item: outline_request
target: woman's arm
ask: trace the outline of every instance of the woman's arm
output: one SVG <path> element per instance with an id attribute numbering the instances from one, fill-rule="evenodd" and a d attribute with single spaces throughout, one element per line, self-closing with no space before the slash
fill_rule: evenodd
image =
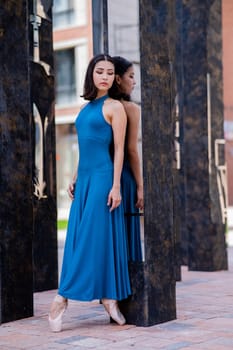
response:
<path id="1" fill-rule="evenodd" d="M 68 187 L 67 191 L 70 198 L 71 199 L 73 200 L 74 198 L 75 185 L 77 178 L 77 169 L 74 174 L 71 182 Z M 81 105 L 78 113 L 79 114 L 82 109 L 88 104 L 86 103 L 85 103 Z"/>
<path id="2" fill-rule="evenodd" d="M 143 209 L 144 202 L 143 191 L 143 182 L 141 170 L 141 166 L 139 154 L 138 149 L 138 139 L 140 120 L 140 107 L 132 102 L 128 102 L 124 101 L 123 103 L 127 116 L 128 129 L 127 130 L 127 153 L 131 169 L 133 173 L 137 186 L 137 200 L 136 205 L 139 209 Z"/>
<path id="3" fill-rule="evenodd" d="M 70 198 L 71 199 L 73 200 L 74 199 L 74 195 L 75 185 L 77 177 L 77 171 L 76 171 L 73 176 L 72 182 L 70 183 L 67 191 Z"/>
<path id="4" fill-rule="evenodd" d="M 109 194 L 108 199 L 108 203 L 107 203 L 110 207 L 110 212 L 116 208 L 120 205 L 121 200 L 120 185 L 121 174 L 122 170 L 124 155 L 124 147 L 126 127 L 127 119 L 125 111 L 123 105 L 118 101 L 112 100 L 108 108 L 110 111 L 109 117 L 113 132 L 114 144 L 114 164 L 113 183 L 112 188 Z M 111 110 L 109 109 L 111 105 Z"/>

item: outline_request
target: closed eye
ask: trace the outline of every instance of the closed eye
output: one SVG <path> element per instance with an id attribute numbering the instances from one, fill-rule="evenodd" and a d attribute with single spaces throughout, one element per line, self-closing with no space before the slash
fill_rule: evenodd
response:
<path id="1" fill-rule="evenodd" d="M 105 73 L 104 70 L 96 70 L 96 73 L 99 74 L 104 74 Z M 114 71 L 112 70 L 110 70 L 108 71 L 107 72 L 108 75 L 113 75 L 114 73 Z"/>

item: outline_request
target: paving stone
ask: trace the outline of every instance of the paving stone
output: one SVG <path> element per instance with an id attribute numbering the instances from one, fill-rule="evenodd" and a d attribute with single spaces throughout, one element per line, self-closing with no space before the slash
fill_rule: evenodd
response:
<path id="1" fill-rule="evenodd" d="M 186 267 L 182 267 L 182 281 L 177 284 L 177 319 L 172 321 L 149 327 L 137 327 L 133 325 L 120 326 L 110 322 L 109 318 L 99 300 L 87 303 L 70 301 L 63 319 L 63 331 L 58 333 L 53 333 L 49 330 L 47 317 L 50 304 L 56 294 L 56 290 L 39 293 L 35 293 L 34 298 L 35 308 L 35 316 L 13 322 L 2 324 L 0 328 L 0 350 L 80 350 L 93 349 L 102 350 L 117 349 L 126 350 L 130 349 L 137 350 L 226 350 L 233 349 L 233 247 L 228 250 L 230 264 L 229 271 L 209 272 L 200 272 L 188 271 Z"/>

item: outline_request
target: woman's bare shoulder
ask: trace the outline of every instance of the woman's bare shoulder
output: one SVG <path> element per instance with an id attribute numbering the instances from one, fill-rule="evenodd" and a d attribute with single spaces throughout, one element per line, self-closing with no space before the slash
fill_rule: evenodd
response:
<path id="1" fill-rule="evenodd" d="M 138 117 L 138 118 L 140 117 L 140 113 L 141 111 L 140 106 L 135 103 L 136 102 L 128 101 L 123 101 L 122 103 L 125 109 L 126 113 L 128 117 L 129 118 L 133 118 Z"/>
<path id="2" fill-rule="evenodd" d="M 140 113 L 140 106 L 134 102 L 130 101 L 122 101 L 122 103 L 126 111 L 133 113 Z"/>
<path id="3" fill-rule="evenodd" d="M 80 107 L 80 112 L 86 105 L 90 102 L 85 102 L 87 103 L 83 103 Z"/>
<path id="4" fill-rule="evenodd" d="M 106 105 L 115 110 L 123 109 L 123 107 L 122 103 L 118 100 L 112 98 L 108 98 L 106 101 Z"/>

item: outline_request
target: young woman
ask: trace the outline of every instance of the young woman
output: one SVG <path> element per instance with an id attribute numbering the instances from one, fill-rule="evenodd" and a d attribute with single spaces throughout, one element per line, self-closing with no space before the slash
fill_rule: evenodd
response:
<path id="1" fill-rule="evenodd" d="M 125 214 L 125 221 L 128 238 L 128 248 L 129 260 L 134 261 L 142 261 L 142 255 L 140 231 L 140 221 L 139 210 L 142 210 L 144 205 L 143 196 L 143 181 L 141 171 L 140 159 L 138 149 L 138 137 L 140 121 L 140 108 L 136 103 L 132 102 L 130 96 L 136 83 L 135 80 L 133 63 L 122 57 L 117 56 L 112 58 L 114 59 L 116 82 L 111 90 L 111 95 L 120 100 L 124 106 L 127 116 L 127 126 L 125 146 L 125 155 L 121 181 L 122 189 L 122 196 Z"/>
<path id="2" fill-rule="evenodd" d="M 120 182 L 124 153 L 124 143 L 127 118 L 122 103 L 107 96 L 115 77 L 114 63 L 110 56 L 101 54 L 94 57 L 90 62 L 87 69 L 84 85 L 84 99 L 89 101 L 82 108 L 75 122 L 78 136 L 79 152 L 79 162 L 77 172 L 74 176 L 73 182 L 69 187 L 68 192 L 73 201 L 71 207 L 68 225 L 59 290 L 50 308 L 49 319 L 51 330 L 57 332 L 62 329 L 62 316 L 67 306 L 67 299 L 83 301 L 90 301 L 96 299 L 100 299 L 111 318 L 121 325 L 125 324 L 125 319 L 119 310 L 117 301 L 127 298 L 131 293 L 128 270 L 127 247 L 127 240 L 125 231 L 123 207 L 121 200 Z M 109 148 L 113 141 L 114 147 L 114 160 L 111 159 Z"/>

